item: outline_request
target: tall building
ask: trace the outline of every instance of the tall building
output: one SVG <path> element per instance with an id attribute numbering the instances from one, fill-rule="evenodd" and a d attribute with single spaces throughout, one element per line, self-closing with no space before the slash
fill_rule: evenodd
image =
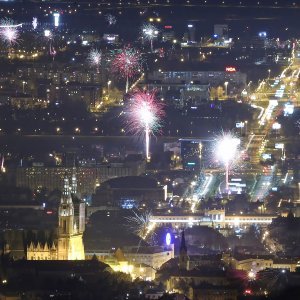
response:
<path id="1" fill-rule="evenodd" d="M 66 176 L 64 179 L 64 186 L 61 200 L 58 211 L 58 220 L 57 237 L 51 243 L 48 241 L 43 241 L 31 242 L 27 247 L 26 255 L 28 260 L 84 260 L 85 258 L 83 240 L 83 236 L 85 217 L 84 203 L 80 201 L 73 201 L 72 196 L 76 199 L 77 187 L 76 175 L 74 171 L 72 178 L 72 184 L 70 188 L 69 180 Z"/>
<path id="2" fill-rule="evenodd" d="M 83 242 L 82 238 L 83 232 L 80 232 L 78 224 L 75 221 L 74 206 L 71 194 L 69 183 L 69 179 L 65 177 L 64 182 L 64 188 L 62 197 L 61 202 L 59 208 L 58 236 L 57 259 L 60 260 L 79 260 L 84 259 L 84 249 Z"/>

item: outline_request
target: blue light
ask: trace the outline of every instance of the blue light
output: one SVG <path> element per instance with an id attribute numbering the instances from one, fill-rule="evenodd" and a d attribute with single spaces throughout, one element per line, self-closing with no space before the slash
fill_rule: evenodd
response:
<path id="1" fill-rule="evenodd" d="M 166 235 L 165 241 L 167 246 L 169 246 L 171 243 L 171 235 L 172 234 L 168 233 Z"/>
<path id="2" fill-rule="evenodd" d="M 191 165 L 193 166 L 197 163 L 193 162 L 188 162 L 187 165 Z"/>
<path id="3" fill-rule="evenodd" d="M 263 38 L 267 37 L 267 33 L 264 31 L 258 33 L 259 37 Z"/>

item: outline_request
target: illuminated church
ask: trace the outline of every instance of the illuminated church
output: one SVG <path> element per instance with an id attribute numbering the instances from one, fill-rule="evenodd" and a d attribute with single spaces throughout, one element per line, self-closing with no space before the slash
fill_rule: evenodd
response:
<path id="1" fill-rule="evenodd" d="M 71 186 L 67 177 L 64 178 L 64 184 L 63 191 L 58 211 L 58 226 L 55 239 L 51 242 L 43 242 L 39 241 L 35 242 L 30 242 L 27 246 L 26 256 L 28 260 L 84 260 L 85 257 L 83 241 L 83 233 L 85 229 L 85 203 L 76 197 L 77 191 L 77 184 L 75 170 L 72 175 Z"/>

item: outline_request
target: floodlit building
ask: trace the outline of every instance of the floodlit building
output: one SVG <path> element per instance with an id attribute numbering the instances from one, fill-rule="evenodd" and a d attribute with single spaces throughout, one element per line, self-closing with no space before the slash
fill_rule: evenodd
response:
<path id="1" fill-rule="evenodd" d="M 37 243 L 31 242 L 27 247 L 26 255 L 28 260 L 81 260 L 85 259 L 83 240 L 84 223 L 85 213 L 84 204 L 79 202 L 75 213 L 75 206 L 72 197 L 71 192 L 76 194 L 77 188 L 76 176 L 74 172 L 72 179 L 72 186 L 70 187 L 68 178 L 64 178 L 64 186 L 63 193 L 59 207 L 58 214 L 58 220 L 57 239 L 53 240 L 52 244 L 46 241 L 37 241 Z"/>

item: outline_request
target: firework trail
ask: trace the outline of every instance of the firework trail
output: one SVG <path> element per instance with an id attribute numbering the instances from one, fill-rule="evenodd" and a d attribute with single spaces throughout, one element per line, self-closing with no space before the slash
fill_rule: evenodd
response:
<path id="1" fill-rule="evenodd" d="M 133 78 L 132 77 L 140 72 L 142 65 L 142 58 L 140 52 L 137 50 L 128 46 L 127 46 L 117 52 L 112 61 L 111 67 L 111 71 L 118 76 L 119 76 L 126 79 L 126 93 L 128 92 L 129 86 L 129 78 Z"/>
<path id="2" fill-rule="evenodd" d="M 49 42 L 49 54 L 53 59 L 54 62 L 55 57 L 57 53 L 57 52 L 54 47 L 53 45 L 54 41 L 54 36 L 53 32 L 47 29 L 44 32 L 44 37 L 46 40 L 48 44 Z"/>
<path id="3" fill-rule="evenodd" d="M 150 220 L 152 215 L 150 211 L 142 213 L 140 215 L 134 211 L 131 212 L 133 212 L 133 216 L 127 217 L 124 218 L 128 221 L 128 226 L 131 230 L 133 232 L 141 238 L 145 240 L 147 236 L 149 233 L 149 229 L 151 226 Z"/>
<path id="4" fill-rule="evenodd" d="M 50 42 L 49 51 L 50 56 L 52 56 L 53 60 L 54 60 L 57 53 L 53 45 L 52 46 L 52 42 Z"/>
<path id="5" fill-rule="evenodd" d="M 148 161 L 150 158 L 149 152 L 150 138 L 150 134 L 154 134 L 160 131 L 161 127 L 162 127 L 161 120 L 165 113 L 163 109 L 164 105 L 156 100 L 155 92 L 142 91 L 138 90 L 131 95 L 131 100 L 128 105 L 128 108 L 125 115 L 128 116 L 127 121 L 127 131 L 131 132 L 136 135 L 141 135 L 145 134 L 145 147 L 146 157 Z"/>
<path id="6" fill-rule="evenodd" d="M 154 230 L 155 228 L 155 224 L 151 222 L 150 222 L 152 215 L 153 214 L 149 211 L 144 212 L 140 214 L 134 211 L 131 212 L 133 212 L 133 216 L 127 217 L 125 217 L 128 223 L 127 225 L 130 231 L 140 237 L 140 241 L 138 245 L 138 249 L 139 249 L 141 242 L 144 241 L 148 242 L 152 245 L 156 244 L 155 243 L 155 234 Z"/>
<path id="7" fill-rule="evenodd" d="M 156 39 L 159 33 L 159 31 L 157 27 L 152 24 L 144 24 L 141 29 L 142 38 L 150 42 L 151 48 L 151 52 L 153 52 L 153 40 Z"/>

